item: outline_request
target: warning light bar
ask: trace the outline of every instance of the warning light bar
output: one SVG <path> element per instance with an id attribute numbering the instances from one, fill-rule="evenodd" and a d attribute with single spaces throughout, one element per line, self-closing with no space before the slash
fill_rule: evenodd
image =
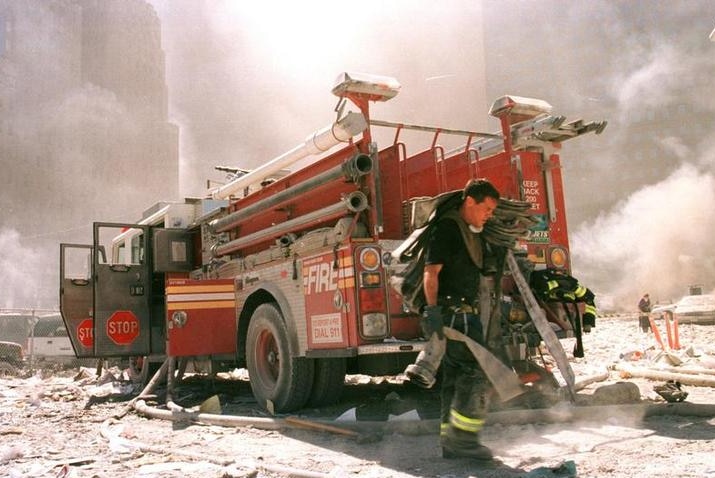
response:
<path id="1" fill-rule="evenodd" d="M 339 75 L 332 90 L 333 94 L 340 97 L 346 96 L 350 93 L 368 95 L 370 100 L 375 101 L 386 101 L 392 98 L 398 94 L 401 87 L 400 83 L 396 79 L 391 77 L 360 73 L 349 73 L 345 72 Z"/>
<path id="2" fill-rule="evenodd" d="M 521 117 L 520 121 L 534 118 L 542 114 L 549 114 L 553 107 L 545 101 L 537 99 L 509 95 L 505 95 L 497 99 L 490 108 L 489 114 L 495 117 L 500 117 L 506 114 L 517 115 Z"/>

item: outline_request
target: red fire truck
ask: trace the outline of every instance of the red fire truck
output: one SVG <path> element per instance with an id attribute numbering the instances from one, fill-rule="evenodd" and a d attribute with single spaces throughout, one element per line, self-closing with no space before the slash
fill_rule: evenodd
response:
<path id="1" fill-rule="evenodd" d="M 462 188 L 470 178 L 487 177 L 506 197 L 529 202 L 537 223 L 519 247 L 536 266 L 569 270 L 570 260 L 559 152 L 562 142 L 589 132 L 601 133 L 605 123 L 565 122 L 565 117 L 552 115 L 547 102 L 511 96 L 500 97 L 489 112 L 501 121 L 501 132 L 485 133 L 381 121 L 371 118 L 370 103 L 391 100 L 401 88 L 394 78 L 343 73 L 332 90 L 339 99 L 336 122 L 312 134 L 295 148 L 251 171 L 235 171 L 235 177 L 201 197 L 156 204 L 137 224 L 94 223 L 93 244 L 61 244 L 60 308 L 77 357 L 130 357 L 136 366 L 166 359 L 201 359 L 215 371 L 222 367 L 246 367 L 257 402 L 274 413 L 329 403 L 338 397 L 347 372 L 377 375 L 400 374 L 426 343 L 420 337 L 419 317 L 403 308 L 402 299 L 388 284 L 394 270 L 389 254 L 412 232 L 407 217 L 413 199 Z M 399 136 L 406 129 L 431 139 L 431 146 L 412 154 Z M 377 145 L 375 128 L 394 128 L 394 142 Z M 447 151 L 437 140 L 447 135 L 463 142 L 461 147 Z M 308 164 L 292 173 L 285 170 L 300 161 Z"/>

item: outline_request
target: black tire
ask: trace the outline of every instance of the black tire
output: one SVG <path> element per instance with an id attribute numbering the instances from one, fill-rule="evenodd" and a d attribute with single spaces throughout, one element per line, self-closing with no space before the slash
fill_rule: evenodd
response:
<path id="1" fill-rule="evenodd" d="M 253 394 L 260 406 L 272 413 L 282 413 L 297 410 L 304 406 L 308 400 L 313 382 L 314 363 L 309 359 L 291 356 L 287 329 L 281 313 L 275 304 L 267 303 L 257 307 L 252 316 L 248 329 L 246 343 L 246 362 Z"/>
<path id="2" fill-rule="evenodd" d="M 151 361 L 148 356 L 132 356 L 128 358 L 127 374 L 132 383 L 145 387 L 153 377 L 156 372 L 161 368 L 163 362 L 159 362 Z M 159 381 L 160 385 L 166 383 L 166 376 Z"/>
<path id="3" fill-rule="evenodd" d="M 310 407 L 320 407 L 334 404 L 339 401 L 345 384 L 346 362 L 346 358 L 321 358 L 314 360 L 314 377 L 312 390 L 307 405 Z"/>

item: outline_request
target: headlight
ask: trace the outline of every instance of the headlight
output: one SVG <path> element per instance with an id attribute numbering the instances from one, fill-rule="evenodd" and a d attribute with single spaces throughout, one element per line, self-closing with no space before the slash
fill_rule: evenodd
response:
<path id="1" fill-rule="evenodd" d="M 376 270 L 380 265 L 380 255 L 377 249 L 372 247 L 368 247 L 361 250 L 359 258 L 360 264 L 365 270 L 372 271 Z"/>
<path id="2" fill-rule="evenodd" d="M 567 251 L 563 248 L 558 246 L 552 248 L 549 253 L 550 262 L 552 266 L 558 269 L 563 269 L 567 267 L 568 257 Z"/>
<path id="3" fill-rule="evenodd" d="M 387 333 L 387 318 L 385 314 L 381 313 L 368 313 L 361 316 L 362 324 L 362 328 L 363 336 L 367 338 L 374 337 L 385 336 Z"/>

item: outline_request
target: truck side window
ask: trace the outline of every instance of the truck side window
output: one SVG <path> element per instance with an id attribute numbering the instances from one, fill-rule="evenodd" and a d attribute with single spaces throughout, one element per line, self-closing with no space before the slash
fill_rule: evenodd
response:
<path id="1" fill-rule="evenodd" d="M 142 264 L 144 259 L 144 252 L 143 239 L 144 239 L 143 235 L 138 235 L 131 238 L 131 264 Z"/>

